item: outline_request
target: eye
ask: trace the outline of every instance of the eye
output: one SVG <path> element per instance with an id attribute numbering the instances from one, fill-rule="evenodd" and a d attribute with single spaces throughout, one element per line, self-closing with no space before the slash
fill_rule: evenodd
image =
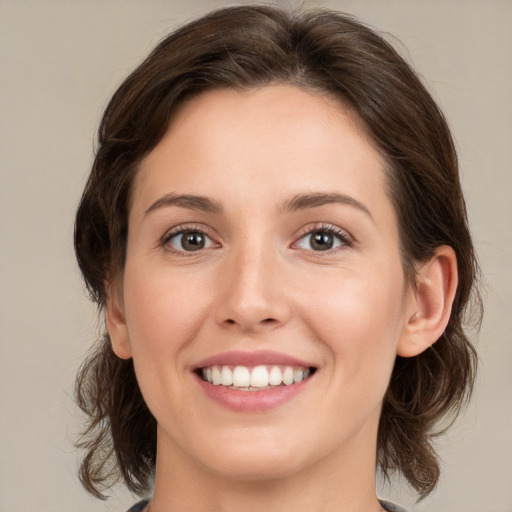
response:
<path id="1" fill-rule="evenodd" d="M 345 245 L 350 245 L 350 241 L 348 235 L 343 231 L 333 226 L 328 226 L 316 229 L 310 231 L 299 239 L 294 245 L 295 247 L 315 252 L 328 251 L 338 248 Z"/>
<path id="2" fill-rule="evenodd" d="M 207 234 L 200 230 L 187 228 L 171 233 L 165 237 L 162 241 L 164 245 L 169 247 L 173 250 L 179 252 L 193 252 L 219 246 Z"/>

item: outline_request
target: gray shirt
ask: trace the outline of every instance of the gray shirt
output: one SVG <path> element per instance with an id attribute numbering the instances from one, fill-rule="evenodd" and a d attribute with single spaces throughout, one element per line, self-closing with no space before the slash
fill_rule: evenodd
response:
<path id="1" fill-rule="evenodd" d="M 386 501 L 380 500 L 381 504 L 387 512 L 406 512 L 406 510 L 399 506 L 395 504 Z M 144 500 L 139 502 L 129 509 L 127 512 L 142 512 L 144 508 L 149 502 L 149 500 Z"/>

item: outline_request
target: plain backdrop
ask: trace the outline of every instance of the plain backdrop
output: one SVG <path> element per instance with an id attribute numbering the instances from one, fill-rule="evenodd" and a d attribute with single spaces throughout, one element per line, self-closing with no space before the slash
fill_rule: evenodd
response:
<path id="1" fill-rule="evenodd" d="M 133 69 L 157 42 L 180 23 L 228 2 L 199 0 L 0 0 L 0 163 L 0 512 L 68 512 L 121 511 L 135 500 L 119 487 L 106 504 L 89 497 L 79 484 L 76 475 L 78 456 L 71 444 L 81 423 L 72 398 L 73 380 L 78 365 L 95 338 L 98 327 L 95 308 L 86 300 L 72 250 L 73 217 L 92 159 L 96 129 L 104 106 L 124 76 Z M 439 445 L 444 473 L 437 492 L 419 505 L 399 481 L 379 492 L 415 511 L 458 512 L 512 512 L 512 200 L 512 2 L 508 0 L 333 0 L 309 2 L 349 12 L 394 37 L 389 38 L 418 70 L 446 113 L 458 146 L 471 226 L 484 273 L 486 314 L 477 344 L 481 362 L 476 391 L 471 407 Z"/>

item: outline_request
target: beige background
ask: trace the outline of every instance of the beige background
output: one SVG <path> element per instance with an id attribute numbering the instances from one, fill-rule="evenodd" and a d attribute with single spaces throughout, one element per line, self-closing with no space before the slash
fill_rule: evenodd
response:
<path id="1" fill-rule="evenodd" d="M 0 512 L 121 511 L 133 500 L 120 489 L 106 505 L 91 498 L 82 490 L 75 477 L 77 458 L 71 444 L 80 420 L 71 397 L 75 370 L 96 334 L 95 310 L 84 297 L 72 250 L 72 228 L 74 211 L 92 159 L 95 131 L 104 105 L 123 77 L 174 26 L 225 2 L 164 0 L 0 0 L 0 121 L 1 125 L 0 242 Z M 353 13 L 369 23 L 398 37 L 407 49 L 401 49 L 423 76 L 446 112 L 458 144 L 471 224 L 487 283 L 486 315 L 477 346 L 482 360 L 475 399 L 465 416 L 440 444 L 444 473 L 437 494 L 418 505 L 400 484 L 381 492 L 416 511 L 457 512 L 512 512 L 512 282 L 512 2 L 508 0 L 332 0 L 317 3 Z"/>

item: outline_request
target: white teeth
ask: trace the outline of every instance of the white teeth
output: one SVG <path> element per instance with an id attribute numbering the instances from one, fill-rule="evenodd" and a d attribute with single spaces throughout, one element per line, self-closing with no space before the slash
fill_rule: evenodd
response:
<path id="1" fill-rule="evenodd" d="M 221 383 L 221 373 L 219 368 L 215 366 L 212 369 L 212 383 L 215 385 L 220 385 Z"/>
<path id="2" fill-rule="evenodd" d="M 259 387 L 257 388 L 267 387 L 269 383 L 269 372 L 265 366 L 257 366 L 252 370 L 251 375 L 251 387 Z"/>
<path id="3" fill-rule="evenodd" d="M 248 368 L 243 366 L 236 366 L 233 371 L 233 386 L 238 387 L 250 387 L 250 380 L 251 376 Z"/>
<path id="4" fill-rule="evenodd" d="M 268 381 L 269 384 L 274 386 L 281 385 L 283 379 L 282 377 L 282 373 L 280 368 L 276 366 L 273 366 L 269 374 Z"/>
<path id="5" fill-rule="evenodd" d="M 294 381 L 293 376 L 294 378 L 294 371 L 292 367 L 286 367 L 283 373 L 283 383 L 286 385 L 291 385 Z"/>
<path id="6" fill-rule="evenodd" d="M 227 366 L 223 366 L 221 370 L 221 385 L 225 386 L 229 386 L 233 385 L 233 373 L 229 367 Z"/>
<path id="7" fill-rule="evenodd" d="M 214 385 L 220 385 L 235 388 L 239 388 L 248 391 L 283 385 L 287 386 L 304 380 L 310 376 L 311 372 L 310 368 L 286 366 L 279 366 L 275 365 L 270 367 L 263 365 L 259 365 L 252 368 L 244 366 L 235 366 L 224 365 L 208 367 L 202 369 L 202 376 L 204 380 Z"/>

